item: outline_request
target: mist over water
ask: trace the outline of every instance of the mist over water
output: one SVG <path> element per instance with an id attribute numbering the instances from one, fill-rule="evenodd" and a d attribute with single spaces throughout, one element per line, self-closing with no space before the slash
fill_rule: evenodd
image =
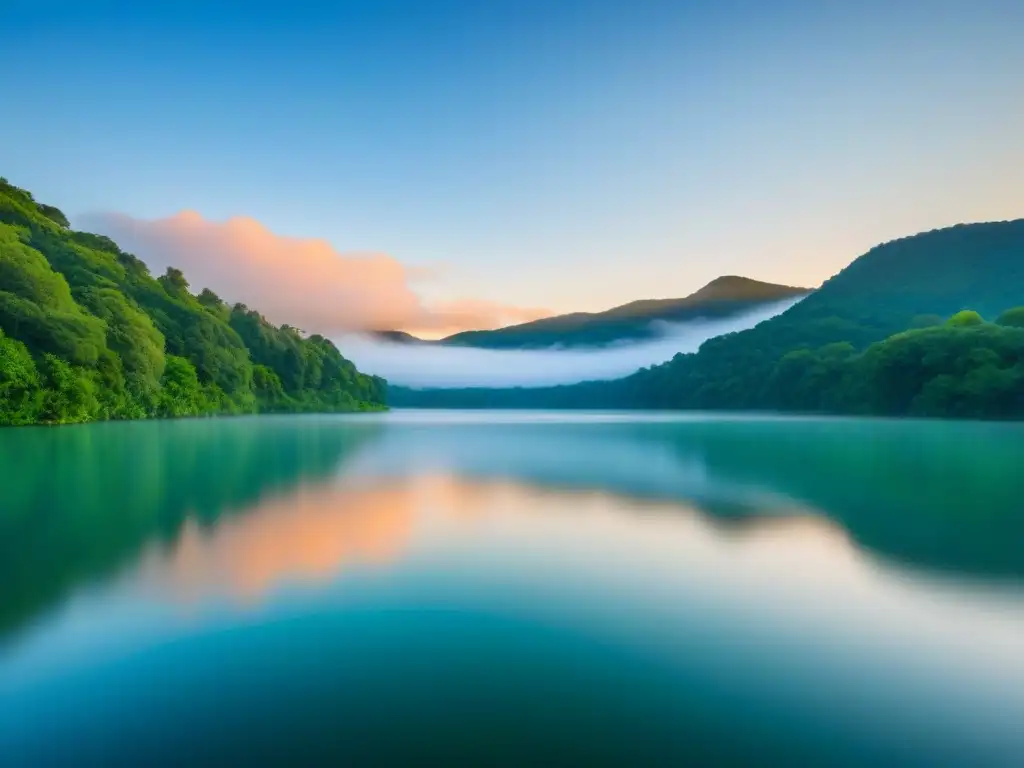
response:
<path id="1" fill-rule="evenodd" d="M 746 330 L 789 309 L 804 298 L 799 297 L 765 305 L 727 319 L 694 321 L 682 323 L 655 322 L 660 335 L 653 340 L 595 348 L 552 348 L 524 350 L 499 350 L 395 343 L 358 335 L 350 335 L 336 339 L 339 349 L 363 371 L 382 376 L 393 384 L 405 386 L 448 388 L 469 387 L 545 386 L 620 378 L 631 374 L 641 368 L 665 362 L 678 353 L 696 352 L 706 340 L 728 333 Z"/>

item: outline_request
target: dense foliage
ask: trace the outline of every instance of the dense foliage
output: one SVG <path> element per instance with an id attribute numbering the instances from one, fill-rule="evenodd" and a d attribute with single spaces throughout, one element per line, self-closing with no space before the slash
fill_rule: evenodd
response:
<path id="1" fill-rule="evenodd" d="M 963 312 L 939 326 L 908 330 L 871 345 L 861 353 L 849 342 L 834 342 L 815 349 L 801 347 L 782 355 L 760 386 L 759 398 L 771 403 L 771 409 L 787 412 L 862 415 L 1003 419 L 1024 419 L 1024 327 L 983 321 L 976 312 Z M 393 387 L 391 398 L 396 405 L 454 408 L 673 408 L 673 393 L 629 388 L 642 378 L 638 375 L 625 380 L 546 388 L 417 390 Z M 644 397 L 661 396 L 653 404 Z"/>
<path id="2" fill-rule="evenodd" d="M 154 280 L 144 263 L 103 236 L 72 231 L 59 209 L 37 203 L 31 194 L 0 179 L 0 424 L 69 423 L 113 419 L 291 411 L 350 411 L 382 408 L 385 401 L 385 381 L 362 374 L 323 336 L 304 338 L 290 326 L 276 327 L 243 305 L 229 307 L 208 289 L 194 296 L 182 272 L 172 268 Z"/>
<path id="3" fill-rule="evenodd" d="M 539 389 L 392 390 L 393 404 L 429 407 L 528 407 L 710 409 L 1004 418 L 1024 418 L 1024 372 L 1021 361 L 1024 354 L 1024 308 L 1017 308 L 1024 298 L 1024 220 L 957 226 L 895 241 L 871 250 L 790 310 L 749 330 L 711 339 L 696 353 L 682 355 L 621 380 Z M 982 317 L 998 318 L 995 324 L 986 323 Z"/>

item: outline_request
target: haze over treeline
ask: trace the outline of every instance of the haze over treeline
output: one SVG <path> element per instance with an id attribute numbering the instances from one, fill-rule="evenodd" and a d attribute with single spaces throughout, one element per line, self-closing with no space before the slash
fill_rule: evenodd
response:
<path id="1" fill-rule="evenodd" d="M 387 379 L 390 384 L 416 387 L 543 386 L 619 378 L 634 373 L 637 369 L 666 361 L 679 352 L 695 352 L 703 342 L 723 334 L 745 330 L 784 311 L 800 301 L 802 297 L 767 304 L 725 319 L 699 320 L 683 323 L 655 323 L 660 335 L 652 340 L 594 348 L 562 348 L 501 350 L 427 344 L 402 344 L 362 335 L 348 335 L 336 339 L 337 344 L 360 369 Z"/>
<path id="2" fill-rule="evenodd" d="M 876 246 L 787 311 L 748 330 L 708 339 L 697 352 L 680 352 L 668 361 L 614 381 L 595 381 L 545 388 L 390 389 L 389 403 L 401 406 L 461 408 L 590 408 L 784 412 L 958 418 L 1017 419 L 1024 417 L 1024 219 L 1009 221 L 966 224 L 920 233 Z"/>

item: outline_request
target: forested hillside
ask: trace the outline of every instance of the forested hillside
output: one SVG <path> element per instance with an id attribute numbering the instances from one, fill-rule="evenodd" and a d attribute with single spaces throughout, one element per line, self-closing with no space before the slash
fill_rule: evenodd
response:
<path id="1" fill-rule="evenodd" d="M 105 237 L 71 230 L 59 209 L 35 202 L 31 194 L 0 179 L 0 424 L 71 423 L 96 420 L 288 411 L 349 411 L 384 408 L 386 385 L 382 379 L 362 374 L 327 339 L 317 335 L 306 338 L 289 326 L 276 327 L 243 305 L 229 306 L 207 289 L 194 296 L 184 275 L 174 268 L 154 279 L 143 262 Z"/>
<path id="2" fill-rule="evenodd" d="M 621 380 L 532 390 L 395 390 L 392 399 L 396 405 L 455 407 L 550 407 L 754 410 L 901 415 L 1024 417 L 1024 335 L 1017 306 L 1024 304 L 1024 219 L 1010 222 L 963 225 L 901 239 L 872 249 L 796 306 L 754 328 L 708 340 L 697 353 L 685 354 Z"/>

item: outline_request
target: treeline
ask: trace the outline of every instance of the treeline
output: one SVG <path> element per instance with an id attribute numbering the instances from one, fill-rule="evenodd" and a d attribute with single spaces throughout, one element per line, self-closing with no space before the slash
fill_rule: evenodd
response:
<path id="1" fill-rule="evenodd" d="M 316 334 L 305 339 L 296 328 L 273 325 L 241 303 L 230 307 L 209 289 L 193 295 L 183 273 L 170 267 L 159 279 L 151 276 L 145 264 L 104 236 L 72 231 L 59 209 L 37 203 L 30 193 L 0 179 L 0 424 L 73 423 L 101 420 L 270 412 L 375 410 L 385 407 L 386 384 L 383 379 L 362 374 L 325 338 Z"/>
<path id="2" fill-rule="evenodd" d="M 696 353 L 676 355 L 673 359 L 618 380 L 549 388 L 433 390 L 392 388 L 388 396 L 393 405 L 411 407 L 518 408 L 594 408 L 755 411 L 1002 418 L 1024 418 L 1020 389 L 1018 310 L 1001 314 L 1024 300 L 1024 220 L 954 226 L 894 241 L 873 248 L 791 309 L 750 329 L 707 340 Z M 954 325 L 944 325 L 945 319 L 956 314 Z M 956 315 L 961 310 L 976 310 L 979 314 Z M 985 324 L 980 315 L 999 321 Z"/>
<path id="3" fill-rule="evenodd" d="M 760 410 L 813 414 L 998 419 L 1024 419 L 1024 306 L 1004 312 L 995 322 L 987 322 L 975 311 L 963 311 L 941 324 L 900 332 L 859 352 L 851 342 L 834 342 L 815 348 L 800 347 L 783 355 L 761 382 L 748 382 Z M 398 406 L 455 408 L 691 409 L 699 393 L 688 392 L 687 368 L 679 365 L 651 369 L 622 380 L 546 388 L 417 390 L 393 387 L 391 400 Z M 750 410 L 740 405 L 735 410 Z"/>
<path id="4" fill-rule="evenodd" d="M 764 384 L 764 398 L 779 404 L 779 409 L 799 412 L 990 419 L 1024 419 L 1024 307 L 1005 312 L 995 323 L 986 323 L 976 311 L 962 311 L 940 326 L 905 331 L 871 346 L 860 355 L 849 343 L 833 343 L 814 350 L 802 349 L 785 354 Z"/>

